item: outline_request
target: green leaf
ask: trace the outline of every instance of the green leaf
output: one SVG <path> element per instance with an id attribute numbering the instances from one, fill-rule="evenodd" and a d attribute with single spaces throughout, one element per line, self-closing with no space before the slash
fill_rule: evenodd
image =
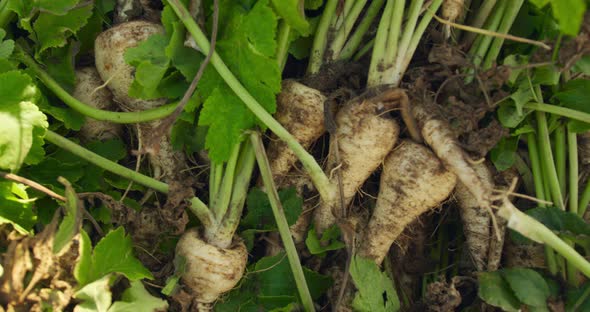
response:
<path id="1" fill-rule="evenodd" d="M 352 305 L 356 311 L 398 311 L 400 308 L 400 303 L 393 283 L 386 274 L 382 272 L 374 261 L 357 256 L 354 256 L 350 265 L 350 274 L 355 285 L 358 290 L 353 300 Z"/>
<path id="2" fill-rule="evenodd" d="M 10 181 L 0 180 L 0 224 L 10 223 L 19 232 L 23 234 L 29 234 L 36 222 L 37 218 L 33 210 L 33 205 L 34 199 L 29 199 L 25 189 L 24 185 L 14 183 Z"/>
<path id="3" fill-rule="evenodd" d="M 161 95 L 158 91 L 157 87 L 168 69 L 170 61 L 165 52 L 166 47 L 168 44 L 168 39 L 162 34 L 154 34 L 144 41 L 140 43 L 137 47 L 129 48 L 125 54 L 125 61 L 129 64 L 136 67 L 135 78 L 129 91 L 129 95 L 136 98 L 153 99 L 161 97 Z"/>
<path id="4" fill-rule="evenodd" d="M 79 246 L 80 253 L 76 264 L 73 271 L 74 276 L 77 281 L 83 281 L 89 273 L 92 268 L 92 244 L 89 236 L 83 228 L 80 233 L 80 240 L 79 238 L 80 248 Z"/>
<path id="5" fill-rule="evenodd" d="M 345 244 L 337 239 L 340 238 L 340 230 L 337 225 L 333 225 L 325 231 L 322 235 L 321 239 L 318 239 L 313 227 L 309 231 L 305 242 L 307 247 L 311 254 L 325 256 L 327 251 L 336 250 L 340 249 L 345 247 Z"/>
<path id="6" fill-rule="evenodd" d="M 15 44 L 13 40 L 9 39 L 10 40 L 4 40 L 5 36 L 6 36 L 6 32 L 5 30 L 0 28 L 0 59 L 7 59 L 12 53 L 14 49 Z"/>
<path id="7" fill-rule="evenodd" d="M 293 304 L 298 302 L 298 295 L 292 271 L 291 271 L 286 254 L 283 252 L 273 256 L 261 258 L 252 268 L 252 272 L 247 274 L 239 287 L 230 292 L 227 297 L 216 304 L 215 311 L 271 311 L 277 309 L 276 311 L 283 311 Z M 311 295 L 313 299 L 317 299 L 331 287 L 332 281 L 330 277 L 321 275 L 304 267 L 304 275 Z"/>
<path id="8" fill-rule="evenodd" d="M 285 20 L 287 24 L 298 32 L 302 35 L 307 35 L 310 31 L 310 26 L 305 17 L 302 4 L 304 4 L 299 0 L 271 0 L 274 8 L 278 15 Z"/>
<path id="9" fill-rule="evenodd" d="M 519 311 L 521 304 L 508 284 L 500 272 L 495 271 L 493 272 L 483 272 L 478 275 L 479 288 L 478 293 L 479 297 L 488 304 L 498 307 L 504 310 L 504 311 L 515 312 Z"/>
<path id="10" fill-rule="evenodd" d="M 146 312 L 167 311 L 168 307 L 168 302 L 159 298 L 154 297 L 148 292 L 140 281 L 132 281 L 130 287 L 123 292 L 122 300 L 113 303 L 113 305 L 109 308 L 108 312 L 132 312 L 139 311 Z"/>
<path id="11" fill-rule="evenodd" d="M 36 4 L 39 9 L 56 15 L 65 15 L 68 11 L 72 9 L 77 5 L 80 0 L 35 0 Z"/>
<path id="12" fill-rule="evenodd" d="M 568 289 L 566 293 L 566 304 L 565 309 L 567 312 L 586 311 L 590 311 L 590 284 L 588 282 L 576 289 Z"/>
<path id="13" fill-rule="evenodd" d="M 498 119 L 504 127 L 510 128 L 514 128 L 518 126 L 528 115 L 528 113 L 524 114 L 518 112 L 514 101 L 510 99 L 502 102 L 499 106 L 497 111 Z"/>
<path id="14" fill-rule="evenodd" d="M 220 2 L 220 6 L 226 10 L 219 19 L 224 21 L 219 34 L 219 38 L 216 50 L 231 70 L 254 98 L 270 113 L 274 113 L 276 106 L 275 96 L 280 90 L 281 74 L 274 56 L 276 48 L 275 38 L 277 23 L 277 18 L 267 0 L 258 1 L 249 12 L 237 1 L 224 0 Z M 199 86 L 199 91 L 206 99 L 199 120 L 199 126 L 209 126 L 206 142 L 206 147 L 209 151 L 209 156 L 214 163 L 220 163 L 228 159 L 232 148 L 239 141 L 243 131 L 254 126 L 257 120 L 242 102 L 209 65 Z"/>
<path id="15" fill-rule="evenodd" d="M 272 230 L 276 230 L 277 228 L 270 202 L 266 193 L 259 188 L 254 188 L 250 190 L 247 199 L 247 204 L 248 212 L 243 218 L 241 222 L 241 227 L 245 229 Z M 296 222 L 302 211 L 302 198 L 297 195 L 295 188 L 287 188 L 289 189 L 279 190 L 279 198 L 283 207 L 288 224 L 292 225 Z"/>
<path id="16" fill-rule="evenodd" d="M 46 65 L 46 69 L 50 76 L 56 80 L 63 88 L 70 92 L 73 90 L 76 82 L 75 70 L 74 66 L 76 53 L 79 46 L 73 43 L 70 43 L 63 47 L 49 49 L 46 53 L 43 54 L 42 63 Z"/>
<path id="17" fill-rule="evenodd" d="M 56 254 L 60 253 L 72 240 L 76 234 L 80 231 L 82 219 L 79 214 L 81 209 L 78 205 L 80 204 L 77 196 L 70 183 L 65 179 L 61 178 L 60 181 L 65 187 L 65 193 L 66 201 L 65 205 L 66 209 L 64 209 L 65 216 L 59 226 L 54 238 L 53 245 L 53 253 Z"/>
<path id="18" fill-rule="evenodd" d="M 314 10 L 318 9 L 323 5 L 324 1 L 325 0 L 306 0 L 304 1 L 305 9 L 308 10 Z"/>
<path id="19" fill-rule="evenodd" d="M 503 171 L 509 168 L 514 164 L 516 153 L 518 146 L 519 136 L 513 137 L 505 137 L 501 139 L 498 143 L 490 152 L 490 157 L 495 166 L 499 171 Z"/>
<path id="20" fill-rule="evenodd" d="M 37 56 L 49 48 L 56 47 L 62 47 L 66 45 L 68 37 L 76 33 L 85 25 L 92 14 L 93 8 L 92 2 L 69 11 L 64 15 L 57 15 L 46 12 L 41 12 L 35 21 L 33 27 L 34 32 L 36 35 L 36 39 L 40 44 L 37 52 Z"/>
<path id="21" fill-rule="evenodd" d="M 516 296 L 521 302 L 530 306 L 539 307 L 547 307 L 547 300 L 550 295 L 550 290 L 544 278 L 534 270 L 525 268 L 512 268 L 506 269 L 500 271 L 503 277 L 508 283 Z"/>
<path id="22" fill-rule="evenodd" d="M 83 285 L 101 278 L 110 273 L 119 273 L 125 275 L 129 280 L 134 281 L 139 280 L 144 278 L 153 279 L 151 272 L 145 268 L 142 264 L 133 254 L 132 237 L 125 235 L 124 228 L 120 227 L 110 232 L 98 242 L 92 253 L 91 268 L 86 274 L 81 274 L 78 280 L 79 284 Z"/>
<path id="23" fill-rule="evenodd" d="M 546 85 L 553 86 L 558 84 L 561 74 L 559 70 L 555 66 L 551 65 L 547 65 L 545 66 L 537 67 L 534 71 L 532 82 L 534 84 Z"/>
<path id="24" fill-rule="evenodd" d="M 40 110 L 56 119 L 57 120 L 63 122 L 63 125 L 68 129 L 78 131 L 85 122 L 85 117 L 80 113 L 66 106 L 61 106 L 55 105 L 59 100 L 53 97 L 49 100 L 43 96 L 36 103 Z M 56 122 L 51 125 L 56 127 Z M 48 104 L 51 100 L 52 104 Z"/>
<path id="25" fill-rule="evenodd" d="M 112 294 L 110 289 L 110 285 L 114 277 L 111 275 L 107 275 L 87 285 L 86 285 L 75 293 L 73 297 L 84 302 L 77 305 L 74 310 L 77 312 L 107 312 L 112 302 Z"/>
<path id="26" fill-rule="evenodd" d="M 42 147 L 43 143 L 43 137 L 48 127 L 47 117 L 35 106 L 35 102 L 39 95 L 38 91 L 29 76 L 17 71 L 10 71 L 0 74 L 0 168 L 9 169 L 14 172 L 19 169 L 23 163 L 32 164 L 37 163 L 42 159 L 44 152 Z"/>
<path id="27" fill-rule="evenodd" d="M 558 100 L 563 106 L 571 109 L 578 110 L 583 112 L 590 113 L 590 108 L 587 104 L 587 94 L 590 87 L 590 79 L 575 79 L 567 82 L 562 88 L 559 92 L 554 95 L 554 98 Z"/>

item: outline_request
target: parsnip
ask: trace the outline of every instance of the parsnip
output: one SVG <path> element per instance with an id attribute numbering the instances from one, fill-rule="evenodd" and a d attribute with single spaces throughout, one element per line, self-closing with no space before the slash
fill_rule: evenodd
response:
<path id="1" fill-rule="evenodd" d="M 197 311 L 210 311 L 213 304 L 220 295 L 234 288 L 243 275 L 247 262 L 247 249 L 243 242 L 235 239 L 231 247 L 225 248 L 221 248 L 211 245 L 203 240 L 199 232 L 195 229 L 190 229 L 183 234 L 176 247 L 176 256 L 184 258 L 186 262 L 185 271 L 182 277 L 183 284 L 189 288 L 189 292 L 194 295 L 193 309 Z"/>
<path id="2" fill-rule="evenodd" d="M 470 192 L 468 186 L 460 182 L 458 182 L 455 193 L 463 225 L 464 232 L 468 249 L 475 267 L 479 271 L 486 270 L 487 266 L 490 243 L 493 238 L 491 226 L 491 221 L 489 212 L 484 208 L 479 206 L 478 202 Z M 486 187 L 493 188 L 493 178 L 489 169 L 484 162 L 474 166 L 474 170 Z"/>
<path id="3" fill-rule="evenodd" d="M 378 97 L 370 97 L 362 96 L 348 102 L 336 115 L 335 122 L 337 127 L 332 139 L 326 172 L 331 178 L 334 191 L 338 192 L 338 179 L 340 178 L 342 186 L 342 205 L 346 208 L 350 203 L 357 191 L 371 174 L 377 169 L 394 146 L 399 134 L 399 124 L 393 119 L 389 118 L 387 113 L 395 104 L 389 101 L 384 102 Z M 340 194 L 334 194 L 331 199 L 324 199 L 314 214 L 314 222 L 317 233 L 321 233 L 336 222 L 340 207 Z"/>
<path id="4" fill-rule="evenodd" d="M 314 142 L 325 132 L 324 121 L 324 106 L 325 96 L 319 91 L 292 80 L 284 80 L 282 84 L 282 89 L 277 98 L 277 110 L 274 117 L 283 127 L 290 132 L 303 147 L 307 149 Z M 282 185 L 282 177 L 288 173 L 297 160 L 296 156 L 284 141 L 274 138 L 269 145 L 268 148 L 269 161 L 275 182 L 280 188 Z"/>
<path id="5" fill-rule="evenodd" d="M 380 188 L 376 206 L 358 250 L 360 255 L 374 260 L 377 264 L 381 264 L 391 245 L 408 224 L 423 213 L 438 205 L 447 198 L 455 186 L 457 180 L 455 175 L 447 170 L 443 165 L 429 149 L 419 144 L 409 141 L 403 141 L 396 149 L 389 154 L 385 160 L 380 182 Z"/>
<path id="6" fill-rule="evenodd" d="M 98 71 L 103 80 L 108 82 L 107 86 L 112 92 L 116 100 L 125 111 L 140 111 L 157 107 L 166 103 L 166 99 L 147 100 L 134 98 L 128 95 L 129 91 L 134 79 L 134 68 L 126 63 L 124 59 L 125 52 L 130 48 L 135 47 L 151 35 L 163 33 L 164 29 L 161 25 L 144 21 L 133 21 L 117 25 L 101 33 L 95 40 L 95 62 Z M 174 151 L 170 142 L 169 134 L 160 137 L 159 150 L 155 151 L 149 155 L 151 165 L 156 173 L 164 181 L 181 180 L 185 177 L 181 174 L 186 168 L 186 158 L 182 152 Z M 160 120 L 139 125 L 138 137 L 141 142 L 149 142 L 153 130 L 159 125 Z"/>
<path id="7" fill-rule="evenodd" d="M 445 121 L 436 117 L 434 112 L 429 108 L 427 109 L 423 103 L 413 103 L 412 112 L 424 141 L 429 145 L 447 169 L 454 173 L 461 182 L 468 187 L 469 192 L 473 195 L 480 207 L 488 209 L 491 209 L 491 201 L 492 189 L 484 183 L 474 170 L 472 166 L 472 162 L 457 142 L 449 124 Z"/>
<path id="8" fill-rule="evenodd" d="M 112 110 L 116 107 L 112 100 L 112 93 L 106 88 L 102 86 L 103 82 L 98 73 L 94 67 L 84 67 L 76 70 L 76 84 L 72 94 L 78 100 L 99 109 Z M 122 125 L 106 121 L 98 121 L 87 117 L 85 123 L 80 130 L 80 136 L 82 141 L 101 140 L 106 140 L 122 136 L 123 130 Z"/>

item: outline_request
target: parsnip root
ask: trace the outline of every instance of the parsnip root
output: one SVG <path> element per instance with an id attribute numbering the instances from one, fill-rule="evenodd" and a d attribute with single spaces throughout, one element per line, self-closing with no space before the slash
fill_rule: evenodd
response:
<path id="1" fill-rule="evenodd" d="M 188 288 L 190 293 L 194 295 L 194 299 L 197 306 L 196 311 L 210 311 L 213 303 L 218 299 L 220 295 L 234 288 L 241 278 L 246 267 L 247 261 L 247 250 L 245 245 L 240 240 L 235 240 L 231 247 L 224 249 L 211 245 L 202 240 L 200 233 L 195 229 L 190 229 L 183 234 L 176 247 L 176 257 L 183 257 L 186 261 L 185 271 L 181 278 L 184 285 Z"/>
<path id="2" fill-rule="evenodd" d="M 101 78 L 97 71 L 94 67 L 84 67 L 76 70 L 76 84 L 72 96 L 84 103 L 96 108 L 106 110 L 114 110 L 116 106 L 113 102 L 113 96 L 109 89 L 102 87 L 103 83 Z M 80 136 L 82 141 L 101 140 L 105 140 L 122 137 L 123 132 L 123 125 L 105 121 L 100 121 L 90 118 L 86 118 L 85 124 L 80 129 Z"/>
<path id="3" fill-rule="evenodd" d="M 456 176 L 445 168 L 442 163 L 429 149 L 419 144 L 409 141 L 403 141 L 385 160 L 380 182 L 380 188 L 376 206 L 358 250 L 359 255 L 374 260 L 377 264 L 381 264 L 391 245 L 407 226 L 421 214 L 438 205 L 449 196 L 456 184 Z"/>
<path id="4" fill-rule="evenodd" d="M 342 186 L 342 199 L 338 193 L 322 202 L 314 214 L 314 221 L 316 232 L 320 234 L 336 222 L 336 216 L 341 216 L 340 208 L 347 208 L 357 191 L 372 173 L 377 169 L 394 146 L 400 131 L 397 121 L 388 117 L 387 113 L 398 103 L 394 101 L 383 101 L 380 96 L 369 98 L 362 96 L 349 101 L 335 116 L 336 132 L 332 139 L 326 172 L 330 176 L 336 192 L 339 178 Z"/>

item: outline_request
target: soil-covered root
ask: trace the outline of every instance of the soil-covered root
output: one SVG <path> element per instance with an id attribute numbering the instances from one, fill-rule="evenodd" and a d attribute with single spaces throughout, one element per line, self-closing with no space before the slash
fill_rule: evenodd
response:
<path id="1" fill-rule="evenodd" d="M 135 76 L 135 69 L 125 62 L 124 56 L 127 49 L 135 47 L 152 35 L 164 33 L 164 28 L 159 24 L 138 20 L 119 24 L 99 34 L 95 40 L 95 61 L 96 67 L 103 81 L 107 82 L 107 86 L 112 92 L 116 100 L 125 110 L 132 111 L 138 111 L 153 108 L 165 104 L 166 99 L 160 99 L 148 100 L 133 98 L 128 95 Z"/>
<path id="2" fill-rule="evenodd" d="M 320 91 L 306 86 L 293 80 L 284 80 L 282 84 L 282 89 L 277 98 L 277 110 L 274 117 L 286 130 L 290 132 L 301 145 L 307 149 L 325 132 L 324 121 L 324 103 L 326 98 Z M 284 141 L 274 138 L 269 145 L 267 150 L 271 169 L 276 185 L 289 184 L 289 182 L 281 183 L 282 177 L 288 173 L 297 160 L 297 157 Z"/>
<path id="3" fill-rule="evenodd" d="M 149 100 L 133 98 L 128 95 L 129 91 L 134 79 L 135 69 L 124 61 L 125 52 L 130 48 L 135 47 L 152 35 L 163 33 L 164 29 L 161 25 L 145 21 L 133 21 L 120 24 L 101 33 L 95 40 L 95 62 L 98 71 L 103 80 L 107 82 L 107 87 L 112 91 L 115 99 L 125 111 L 140 111 L 154 108 L 165 104 L 166 99 L 155 99 Z M 183 172 L 187 169 L 185 156 L 182 152 L 174 151 L 170 142 L 169 133 L 161 136 L 157 149 L 149 154 L 150 162 L 157 176 L 167 182 L 174 180 L 179 181 L 183 180 L 186 176 Z M 160 120 L 147 123 L 140 124 L 138 128 L 138 139 L 140 143 L 150 144 L 152 136 L 159 134 L 152 132 L 159 126 Z"/>
<path id="4" fill-rule="evenodd" d="M 84 67 L 75 70 L 76 80 L 76 84 L 72 94 L 75 98 L 86 104 L 98 109 L 107 110 L 116 110 L 116 106 L 113 102 L 113 96 L 109 89 L 102 86 L 103 82 L 95 67 Z M 123 132 L 123 126 L 121 125 L 106 121 L 100 121 L 90 118 L 86 118 L 85 124 L 80 129 L 80 137 L 83 141 L 100 140 L 105 140 L 122 137 Z"/>
<path id="5" fill-rule="evenodd" d="M 409 141 L 403 141 L 385 160 L 380 182 L 380 188 L 376 206 L 358 250 L 360 255 L 374 260 L 377 264 L 381 264 L 391 245 L 408 225 L 421 214 L 438 205 L 449 196 L 456 184 L 456 176 L 445 168 L 440 160 L 425 146 Z"/>
<path id="6" fill-rule="evenodd" d="M 330 200 L 324 200 L 314 212 L 314 223 L 317 233 L 322 233 L 336 222 L 336 216 L 342 215 L 339 210 L 348 206 L 358 190 L 373 172 L 380 166 L 387 155 L 392 149 L 398 138 L 400 129 L 396 120 L 388 117 L 388 112 L 397 104 L 391 101 L 382 101 L 379 96 L 371 98 L 360 96 L 346 103 L 335 116 L 336 129 L 331 138 L 330 149 L 326 171 L 333 185 L 337 186 L 340 180 L 342 188 L 342 203 L 337 187 L 332 188 L 337 192 Z"/>
<path id="7" fill-rule="evenodd" d="M 454 22 L 461 18 L 465 11 L 466 10 L 464 0 L 444 0 L 441 9 L 443 18 L 450 21 L 450 22 Z M 451 35 L 451 30 L 450 25 L 443 25 L 443 35 L 447 40 Z"/>
<path id="8" fill-rule="evenodd" d="M 183 284 L 194 297 L 193 310 L 200 311 L 210 311 L 214 302 L 218 299 L 220 295 L 234 288 L 241 278 L 246 267 L 247 261 L 247 249 L 243 242 L 235 240 L 231 246 L 227 248 L 220 248 L 209 244 L 202 240 L 201 236 L 197 229 L 190 229 L 183 234 L 176 247 L 176 257 L 182 257 L 185 261 L 185 270 L 181 278 Z"/>
<path id="9" fill-rule="evenodd" d="M 469 191 L 469 187 L 458 181 L 455 193 L 455 197 L 457 201 L 462 222 L 467 246 L 473 263 L 475 267 L 478 271 L 486 270 L 490 245 L 490 243 L 493 238 L 491 225 L 491 215 L 484 207 L 480 207 L 474 196 Z M 485 163 L 474 165 L 474 170 L 486 187 L 490 189 L 494 187 L 492 173 Z"/>
<path id="10" fill-rule="evenodd" d="M 447 169 L 454 173 L 463 184 L 468 187 L 469 192 L 474 196 L 479 206 L 487 209 L 491 209 L 492 201 L 492 189 L 482 181 L 473 168 L 474 163 L 464 151 L 456 139 L 454 134 L 450 126 L 447 122 L 436 116 L 436 107 L 433 105 L 426 105 L 422 103 L 415 103 L 412 107 L 412 112 L 423 139 L 431 148 Z"/>

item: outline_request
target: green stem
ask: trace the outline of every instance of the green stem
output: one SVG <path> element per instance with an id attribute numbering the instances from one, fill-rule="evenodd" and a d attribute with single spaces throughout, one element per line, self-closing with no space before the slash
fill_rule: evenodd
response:
<path id="1" fill-rule="evenodd" d="M 18 59 L 24 64 L 40 79 L 42 83 L 67 105 L 76 111 L 86 116 L 97 120 L 108 121 L 115 123 L 125 124 L 145 122 L 161 119 L 169 115 L 175 110 L 177 103 L 173 103 L 147 110 L 135 112 L 114 112 L 105 110 L 97 109 L 81 102 L 72 96 L 65 90 L 45 71 L 41 67 L 35 60 L 26 53 L 19 44 L 15 44 L 15 51 Z"/>
<path id="2" fill-rule="evenodd" d="M 529 156 L 531 164 L 531 168 L 534 181 L 535 193 L 536 198 L 542 200 L 546 200 L 547 198 L 544 191 L 543 182 L 543 175 L 540 162 L 539 156 L 539 152 L 536 139 L 535 133 L 531 132 L 532 133 L 527 134 L 527 145 L 529 152 Z M 541 207 L 545 207 L 545 205 L 542 201 L 539 205 Z"/>
<path id="3" fill-rule="evenodd" d="M 267 192 L 271 206 L 283 244 L 285 248 L 289 262 L 303 306 L 306 311 L 315 311 L 314 305 L 308 288 L 303 271 L 291 233 L 273 179 L 272 173 L 268 159 L 260 135 L 256 132 L 251 133 L 251 141 L 253 146 L 263 182 Z"/>
<path id="4" fill-rule="evenodd" d="M 61 148 L 70 152 L 95 165 L 108 171 L 160 192 L 167 194 L 169 190 L 168 184 L 147 176 L 118 164 L 91 151 L 86 149 L 62 136 L 48 129 L 45 138 L 48 141 Z"/>
<path id="5" fill-rule="evenodd" d="M 214 52 L 211 58 L 211 63 L 220 75 L 237 96 L 241 99 L 254 115 L 276 135 L 288 145 L 298 158 L 309 175 L 322 198 L 329 201 L 334 196 L 333 187 L 330 183 L 328 178 L 314 158 L 285 128 L 270 115 L 244 87 L 228 68 L 218 54 Z M 205 54 L 209 53 L 210 46 L 208 40 L 184 6 L 177 0 L 168 0 L 171 6 L 195 40 L 201 51 Z"/>
<path id="6" fill-rule="evenodd" d="M 116 163 L 93 152 L 84 148 L 60 135 L 48 129 L 45 136 L 46 140 L 59 147 L 70 152 L 75 155 L 101 168 L 120 176 L 165 194 L 169 193 L 169 186 L 165 183 L 132 170 Z M 191 209 L 204 224 L 208 223 L 211 219 L 209 209 L 199 198 L 195 197 L 190 200 L 192 204 Z"/>
<path id="7" fill-rule="evenodd" d="M 396 57 L 398 58 L 390 60 L 395 64 L 401 64 L 403 59 L 408 55 L 413 55 L 413 51 L 409 51 L 408 49 L 415 35 L 415 31 L 417 26 L 418 20 L 424 1 L 425 0 L 412 0 L 407 12 L 406 11 L 407 20 L 404 26 L 404 30 L 400 39 L 399 45 Z M 424 16 L 428 16 L 427 15 L 428 10 Z M 422 34 L 419 34 L 419 38 L 420 38 Z M 404 2 L 402 1 L 396 1 L 399 2 Z M 437 8 L 435 11 L 439 9 Z"/>
<path id="8" fill-rule="evenodd" d="M 536 115 L 538 126 L 540 154 L 540 158 L 544 169 L 545 177 L 550 187 L 550 192 L 552 200 L 557 207 L 565 211 L 562 195 L 560 189 L 559 181 L 554 164 L 554 158 L 551 149 L 551 145 L 546 117 L 544 112 L 536 111 Z"/>
<path id="9" fill-rule="evenodd" d="M 566 161 L 566 133 L 564 125 L 559 125 L 554 132 L 554 140 L 555 166 L 559 183 L 561 194 L 566 194 L 567 188 L 566 190 L 567 185 L 566 180 L 567 176 Z"/>
<path id="10" fill-rule="evenodd" d="M 216 220 L 220 223 L 227 211 L 229 206 L 232 189 L 234 182 L 234 176 L 236 172 L 236 168 L 241 148 L 241 142 L 235 145 L 227 162 L 224 172 L 223 180 L 221 184 L 221 187 L 214 200 L 213 204 L 209 203 L 212 207 L 213 214 L 215 215 Z"/>
<path id="11" fill-rule="evenodd" d="M 387 40 L 389 36 L 389 32 L 391 31 L 391 26 L 393 18 L 394 6 L 394 0 L 387 0 L 377 31 L 373 48 L 369 70 L 367 84 L 368 88 L 380 85 L 383 78 L 383 70 L 379 70 L 383 63 L 386 50 Z"/>
<path id="12" fill-rule="evenodd" d="M 250 142 L 246 140 L 242 145 L 237 162 L 235 173 L 230 190 L 225 195 L 229 200 L 229 206 L 226 213 L 221 216 L 216 216 L 220 221 L 215 228 L 213 227 L 206 229 L 205 234 L 208 241 L 217 246 L 229 246 L 231 243 L 236 230 L 239 224 L 242 213 L 255 163 L 254 151 Z"/>
<path id="13" fill-rule="evenodd" d="M 582 194 L 580 198 L 580 201 L 578 209 L 578 216 L 583 217 L 586 211 L 588 206 L 590 203 L 590 178 L 586 183 L 586 185 Z"/>
<path id="14" fill-rule="evenodd" d="M 231 239 L 235 232 L 239 224 L 251 179 L 256 159 L 252 145 L 249 141 L 245 141 L 243 150 L 240 154 L 240 158 L 236 170 L 237 174 L 236 174 L 231 196 L 231 200 L 229 204 L 229 209 L 220 226 L 217 232 L 217 236 L 224 236 L 231 241 Z"/>
<path id="15" fill-rule="evenodd" d="M 476 14 L 472 21 L 469 22 L 470 26 L 477 28 L 481 28 L 485 23 L 493 9 L 496 4 L 497 0 L 488 0 L 484 1 L 478 9 Z M 463 38 L 463 42 L 468 48 L 475 38 L 477 34 L 472 32 L 467 32 Z"/>
<path id="16" fill-rule="evenodd" d="M 554 105 L 532 102 L 524 103 L 523 107 L 534 110 L 553 114 L 584 122 L 586 123 L 590 123 L 590 114 L 577 110 L 567 108 Z"/>
<path id="17" fill-rule="evenodd" d="M 291 28 L 288 23 L 285 22 L 285 20 L 281 20 L 279 27 L 278 33 L 277 44 L 278 45 L 277 50 L 277 62 L 279 67 L 282 73 L 285 66 L 287 59 L 288 55 L 289 43 L 289 37 L 291 32 Z"/>
<path id="18" fill-rule="evenodd" d="M 328 30 L 329 30 L 331 21 L 334 16 L 336 11 L 336 7 L 339 0 L 328 0 L 323 12 L 321 18 L 317 27 L 313 43 L 312 50 L 310 54 L 310 58 L 307 70 L 308 74 L 314 74 L 318 73 L 323 63 L 323 58 L 325 49 L 326 49 L 328 37 Z"/>
<path id="19" fill-rule="evenodd" d="M 510 3 L 509 4 L 504 13 L 504 16 L 500 25 L 498 29 L 498 33 L 507 34 L 512 26 L 524 1 L 525 0 L 512 0 L 510 1 L 506 1 Z M 505 39 L 500 37 L 494 37 L 493 41 L 486 55 L 483 65 L 483 70 L 490 68 L 496 60 Z"/>
<path id="20" fill-rule="evenodd" d="M 484 60 L 487 51 L 488 51 L 494 37 L 490 36 L 478 35 L 474 43 L 471 47 L 468 53 L 473 63 L 476 67 L 480 65 Z M 500 0 L 489 21 L 485 23 L 485 29 L 491 31 L 496 32 L 498 29 L 507 6 L 507 0 Z M 467 72 L 472 73 L 475 71 L 471 69 Z M 471 76 L 469 76 L 469 80 L 473 80 Z"/>
<path id="21" fill-rule="evenodd" d="M 407 49 L 405 50 L 403 58 L 400 58 L 399 53 L 397 58 L 395 67 L 391 76 L 391 80 L 385 81 L 383 83 L 389 83 L 396 86 L 400 84 L 402 78 L 405 72 L 408 67 L 411 60 L 426 29 L 433 17 L 435 13 L 441 5 L 443 0 L 434 0 L 423 15 L 421 20 L 416 29 L 413 33 L 409 44 Z"/>
<path id="22" fill-rule="evenodd" d="M 331 61 L 339 59 L 340 54 L 348 36 L 352 30 L 354 25 L 358 18 L 367 1 L 368 0 L 356 0 L 350 11 L 346 16 L 344 22 L 337 30 L 334 38 L 329 47 L 328 52 Z"/>
<path id="23" fill-rule="evenodd" d="M 354 61 L 358 61 L 366 54 L 371 50 L 374 45 L 375 41 L 375 39 L 373 38 L 367 42 L 363 47 L 361 47 L 355 55 L 353 59 Z"/>
<path id="24" fill-rule="evenodd" d="M 388 35 L 386 45 L 385 54 L 380 66 L 387 69 L 393 67 L 395 64 L 396 57 L 400 55 L 405 53 L 405 48 L 400 45 L 404 42 L 400 42 L 400 35 L 407 35 L 406 34 L 405 30 L 402 34 L 402 23 L 404 16 L 405 5 L 405 1 L 395 1 L 392 15 L 391 24 Z M 406 27 L 408 26 L 406 23 Z"/>
<path id="25" fill-rule="evenodd" d="M 514 164 L 520 175 L 522 179 L 526 193 L 529 194 L 533 194 L 536 192 L 534 178 L 531 170 L 526 163 L 519 154 L 515 154 L 515 160 Z"/>
<path id="26" fill-rule="evenodd" d="M 354 54 L 357 50 L 361 43 L 363 38 L 369 29 L 378 13 L 379 13 L 383 4 L 384 0 L 373 0 L 370 4 L 363 19 L 356 28 L 355 32 L 351 35 L 340 53 L 339 60 L 348 60 L 353 57 Z"/>
<path id="27" fill-rule="evenodd" d="M 578 214 L 578 203 L 579 205 L 578 196 L 579 189 L 578 180 L 579 169 L 578 166 L 578 159 L 577 136 L 575 132 L 573 132 L 568 126 L 567 133 L 568 158 L 569 166 L 569 184 L 568 182 L 569 190 L 569 197 L 568 204 L 570 213 Z"/>
<path id="28" fill-rule="evenodd" d="M 562 240 L 553 232 L 538 221 L 522 212 L 515 207 L 506 199 L 503 206 L 498 213 L 500 216 L 508 220 L 508 226 L 526 237 L 536 242 L 546 244 L 562 256 L 574 267 L 582 272 L 585 276 L 590 277 L 590 263 L 571 246 Z"/>

